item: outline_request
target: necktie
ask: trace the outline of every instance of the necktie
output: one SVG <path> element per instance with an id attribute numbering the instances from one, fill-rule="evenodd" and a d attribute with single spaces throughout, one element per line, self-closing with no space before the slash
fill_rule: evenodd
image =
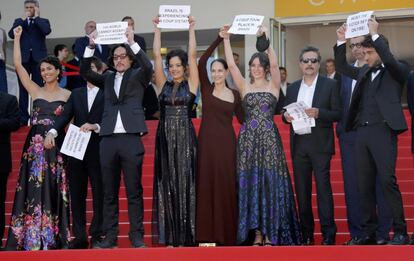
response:
<path id="1" fill-rule="evenodd" d="M 33 25 L 34 21 L 34 19 L 33 18 L 29 18 L 29 27 L 31 27 Z"/>

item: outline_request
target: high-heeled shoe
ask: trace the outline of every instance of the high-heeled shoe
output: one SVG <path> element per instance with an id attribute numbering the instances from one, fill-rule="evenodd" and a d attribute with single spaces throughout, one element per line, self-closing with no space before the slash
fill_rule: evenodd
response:
<path id="1" fill-rule="evenodd" d="M 257 230 L 255 230 L 255 238 L 253 243 L 252 246 L 263 246 L 263 237 L 261 231 Z"/>

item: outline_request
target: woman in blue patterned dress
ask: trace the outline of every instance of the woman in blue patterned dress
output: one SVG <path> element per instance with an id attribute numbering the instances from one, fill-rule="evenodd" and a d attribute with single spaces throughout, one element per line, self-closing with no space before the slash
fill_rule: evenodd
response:
<path id="1" fill-rule="evenodd" d="M 62 139 L 58 141 L 57 147 L 49 150 L 45 149 L 43 143 L 46 134 L 56 118 L 60 116 L 63 111 L 63 106 L 69 97 L 71 92 L 59 87 L 58 80 L 62 72 L 59 60 L 55 57 L 47 57 L 40 61 L 40 71 L 44 84 L 42 88 L 31 80 L 21 62 L 20 41 L 22 30 L 20 26 L 15 29 L 14 50 L 14 64 L 19 78 L 26 89 L 33 99 L 33 109 L 31 121 L 32 126 L 27 136 L 23 151 L 17 184 L 8 237 L 6 245 L 7 250 L 42 250 L 61 248 L 66 248 L 70 237 L 69 228 L 69 194 L 65 169 L 62 155 L 58 152 Z M 58 137 L 64 137 L 63 133 Z"/>
<path id="2" fill-rule="evenodd" d="M 280 86 L 280 73 L 278 67 L 276 54 L 270 46 L 266 51 L 267 53 L 254 53 L 249 62 L 250 82 L 246 83 L 234 61 L 228 32 L 229 26 L 225 25 L 221 30 L 224 40 L 225 53 L 230 72 L 241 95 L 245 116 L 245 120 L 240 130 L 237 151 L 237 164 L 239 216 L 237 241 L 242 244 L 247 239 L 250 231 L 254 231 L 255 237 L 253 245 L 297 245 L 301 244 L 300 230 L 290 177 L 280 136 L 277 128 L 273 120 L 274 111 L 279 96 Z M 259 28 L 259 35 L 264 34 L 264 28 Z"/>

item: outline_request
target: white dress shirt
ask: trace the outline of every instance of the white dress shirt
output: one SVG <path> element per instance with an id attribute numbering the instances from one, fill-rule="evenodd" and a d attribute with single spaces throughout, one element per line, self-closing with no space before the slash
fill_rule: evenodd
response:
<path id="1" fill-rule="evenodd" d="M 282 83 L 281 84 L 281 89 L 282 93 L 286 96 L 287 86 L 287 82 L 286 81 Z"/>
<path id="2" fill-rule="evenodd" d="M 318 80 L 318 76 L 317 74 L 311 85 L 310 86 L 305 83 L 304 80 L 302 80 L 299 91 L 298 95 L 297 102 L 302 101 L 303 101 L 310 107 L 312 107 L 313 98 L 316 86 L 317 78 Z"/>
<path id="3" fill-rule="evenodd" d="M 90 112 L 92 106 L 97 94 L 99 90 L 99 88 L 95 86 L 89 87 L 88 85 L 87 90 L 88 107 L 88 112 Z"/>

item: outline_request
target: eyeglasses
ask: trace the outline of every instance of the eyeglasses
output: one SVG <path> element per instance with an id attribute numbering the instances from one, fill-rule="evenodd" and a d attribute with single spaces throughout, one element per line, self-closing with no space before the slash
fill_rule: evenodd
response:
<path id="1" fill-rule="evenodd" d="M 127 55 L 125 52 L 124 54 L 116 55 L 113 56 L 113 60 L 115 61 L 119 59 L 123 60 L 124 59 L 128 56 Z"/>
<path id="2" fill-rule="evenodd" d="M 362 44 L 360 43 L 353 43 L 349 45 L 350 49 L 353 49 L 354 47 L 358 48 L 358 49 L 362 47 Z"/>
<path id="3" fill-rule="evenodd" d="M 302 59 L 299 61 L 305 64 L 308 64 L 310 61 L 313 65 L 314 64 L 319 62 L 319 59 L 315 58 L 308 58 L 306 59 Z"/>

